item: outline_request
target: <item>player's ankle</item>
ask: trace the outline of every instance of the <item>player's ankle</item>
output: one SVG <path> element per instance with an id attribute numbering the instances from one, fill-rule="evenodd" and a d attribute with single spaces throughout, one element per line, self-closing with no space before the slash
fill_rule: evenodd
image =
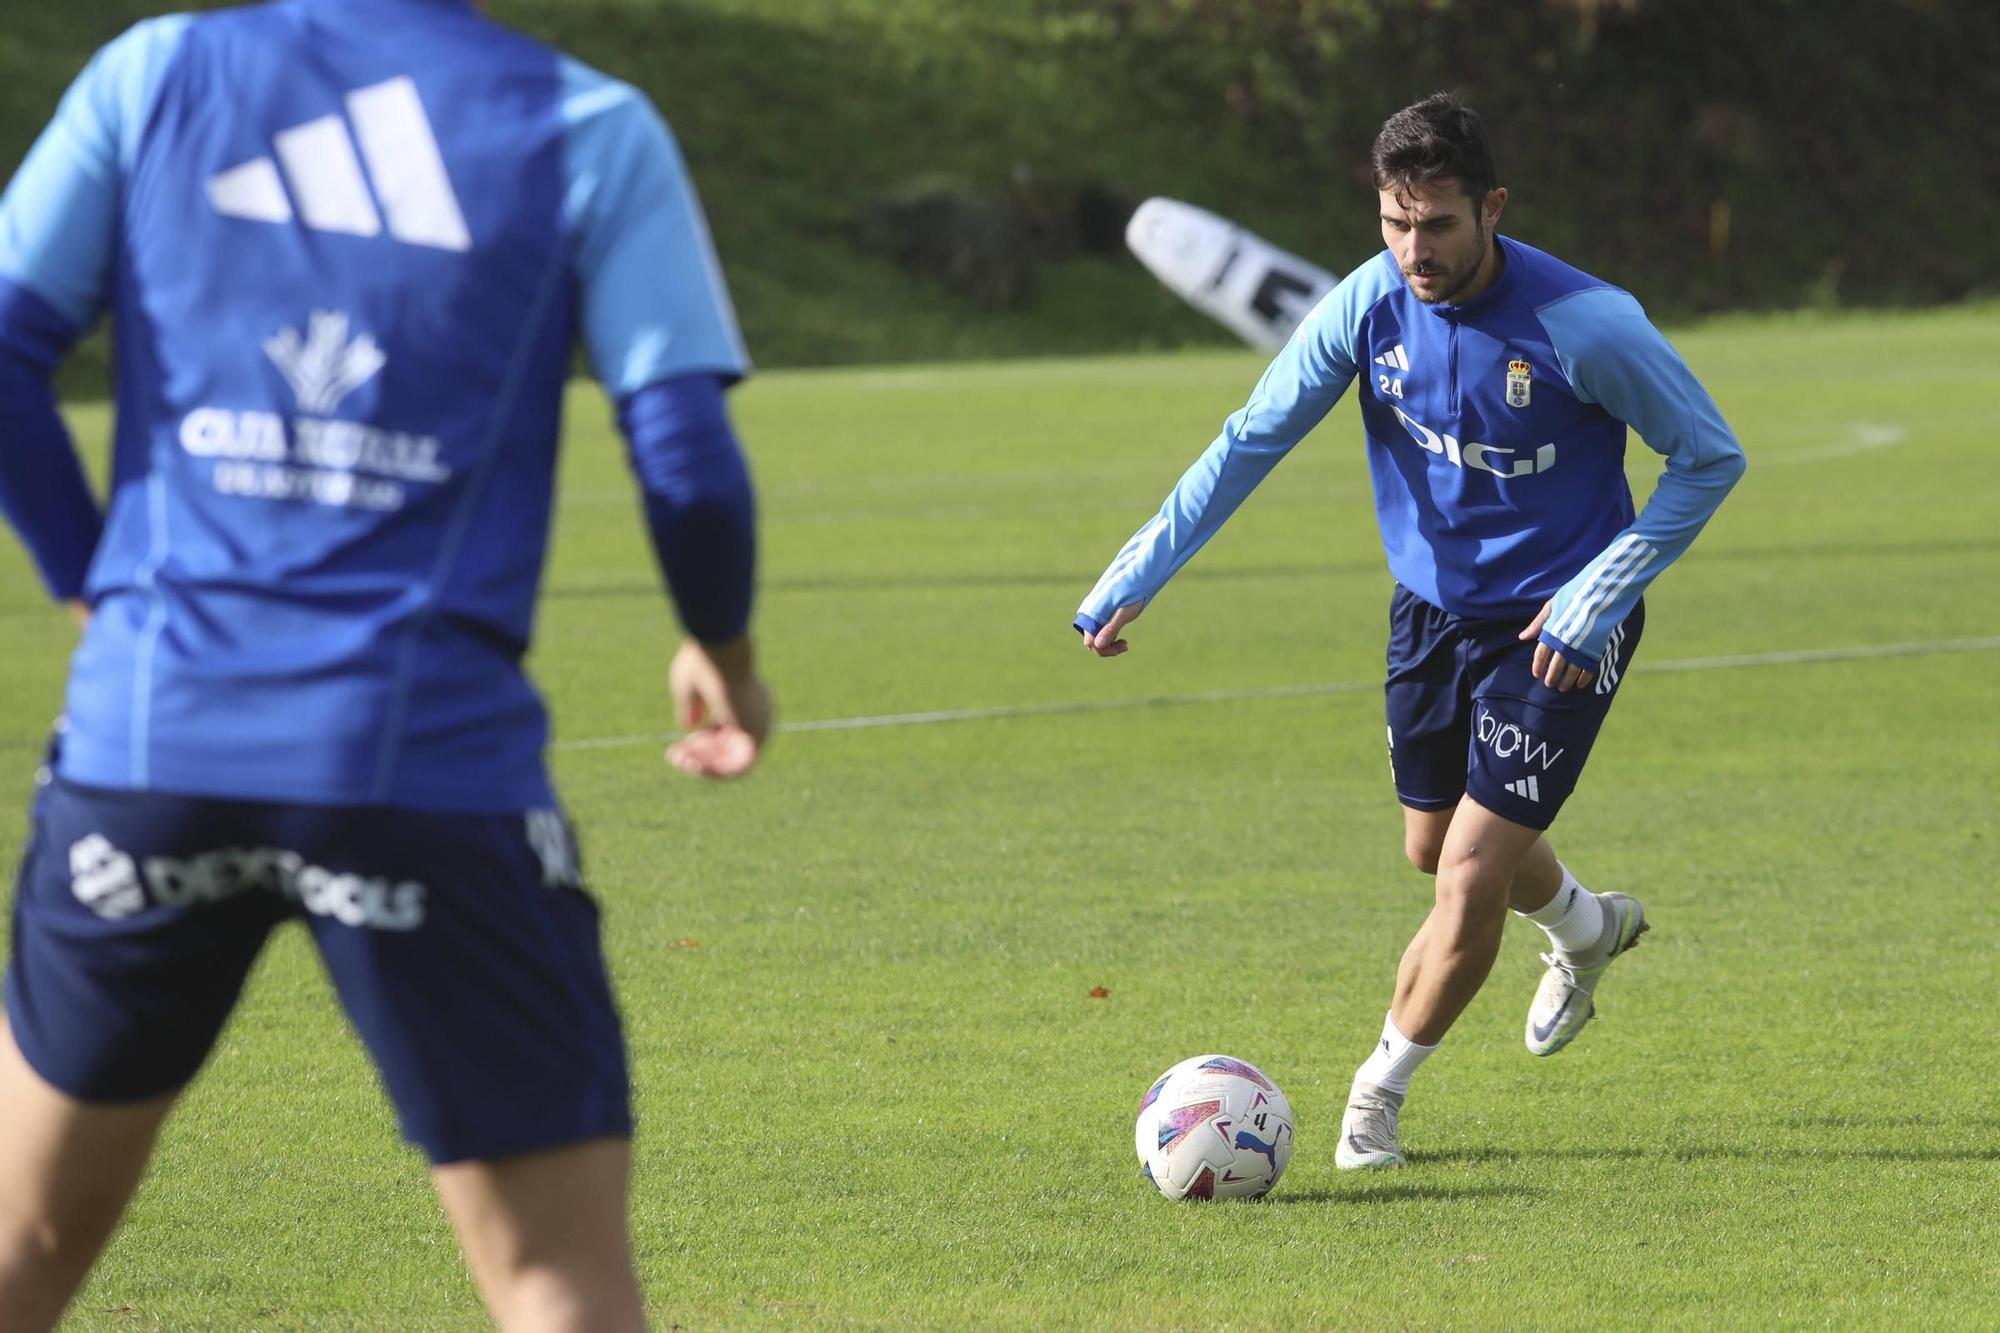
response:
<path id="1" fill-rule="evenodd" d="M 1399 1096 L 1406 1093 L 1412 1076 L 1420 1065 L 1437 1049 L 1437 1044 L 1421 1045 L 1410 1040 L 1397 1028 L 1392 1015 L 1385 1015 L 1383 1030 L 1374 1050 L 1356 1072 L 1355 1083 L 1372 1085 Z"/>
<path id="2" fill-rule="evenodd" d="M 1537 910 L 1516 913 L 1540 927 L 1548 936 L 1557 952 L 1568 958 L 1586 958 L 1600 949 L 1607 919 L 1601 900 L 1577 881 L 1564 866 L 1561 884 L 1548 904 Z"/>

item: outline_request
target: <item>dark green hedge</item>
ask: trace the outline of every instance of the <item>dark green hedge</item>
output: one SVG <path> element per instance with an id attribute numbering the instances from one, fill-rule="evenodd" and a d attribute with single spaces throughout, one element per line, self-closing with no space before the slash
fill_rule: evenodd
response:
<path id="1" fill-rule="evenodd" d="M 1167 193 L 1215 208 L 1338 271 L 1353 267 L 1378 246 L 1366 176 L 1367 145 L 1386 114 L 1438 87 L 1457 88 L 1488 115 L 1512 197 L 1506 229 L 1630 288 L 1666 318 L 1729 308 L 1944 301 L 2000 291 L 2000 0 L 854 0 L 493 0 L 495 14 L 651 91 L 675 126 L 696 173 L 754 352 L 765 365 L 1121 349 L 1227 338 L 1165 293 L 1128 258 L 1050 234 L 1051 200 L 1127 201 Z M 154 7 L 137 0 L 17 5 L 0 30 L 0 169 L 17 159 L 88 52 Z"/>
<path id="2" fill-rule="evenodd" d="M 1845 302 L 1931 303 L 1997 290 L 2000 268 L 2000 4 L 1984 0 L 1571 0 L 1542 3 L 1383 3 L 1378 0 L 1048 0 L 1047 10 L 1088 19 L 1117 60 L 1149 67 L 1184 92 L 1188 118 L 1233 117 L 1267 147 L 1273 168 L 1306 183 L 1354 179 L 1383 114 L 1439 86 L 1456 90 L 1486 113 L 1514 199 L 1511 230 L 1638 290 L 1673 312 Z M 1359 248 L 1372 238 L 1365 215 L 1341 239 Z"/>

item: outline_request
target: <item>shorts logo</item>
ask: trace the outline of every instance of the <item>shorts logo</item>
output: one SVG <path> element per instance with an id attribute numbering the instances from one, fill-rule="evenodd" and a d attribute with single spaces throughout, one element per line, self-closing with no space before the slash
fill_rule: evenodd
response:
<path id="1" fill-rule="evenodd" d="M 148 906 L 179 907 L 222 901 L 247 892 L 273 893 L 297 903 L 304 911 L 356 928 L 411 932 L 424 924 L 426 889 L 421 883 L 333 871 L 306 863 L 297 852 L 272 848 L 222 848 L 185 858 L 151 857 L 143 862 L 143 875 L 131 856 L 116 848 L 100 834 L 92 834 L 73 845 L 70 851 L 72 890 L 78 901 L 102 918 L 116 921 Z"/>
<path id="2" fill-rule="evenodd" d="M 1526 408 L 1530 402 L 1531 380 L 1531 363 L 1525 360 L 1515 359 L 1509 362 L 1506 378 L 1506 402 L 1513 408 Z"/>
<path id="3" fill-rule="evenodd" d="M 544 885 L 551 888 L 578 888 L 581 884 L 579 859 L 572 831 L 559 809 L 537 809 L 526 814 L 526 835 L 541 864 Z"/>
<path id="4" fill-rule="evenodd" d="M 1514 723 L 1504 721 L 1482 708 L 1477 720 L 1477 737 L 1496 757 L 1508 759 L 1520 756 L 1524 764 L 1539 764 L 1539 772 L 1545 772 L 1566 753 L 1563 747 L 1552 747 L 1548 741 L 1537 738 Z"/>
<path id="5" fill-rule="evenodd" d="M 138 912 L 146 906 L 146 895 L 133 859 L 100 835 L 93 834 L 72 845 L 69 856 L 73 893 L 77 900 L 103 919 L 117 920 Z"/>

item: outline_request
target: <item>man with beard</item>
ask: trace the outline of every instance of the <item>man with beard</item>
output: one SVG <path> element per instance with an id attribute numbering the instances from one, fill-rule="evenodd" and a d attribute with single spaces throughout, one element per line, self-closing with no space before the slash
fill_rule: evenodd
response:
<path id="1" fill-rule="evenodd" d="M 1356 1073 L 1335 1159 L 1342 1168 L 1402 1166 L 1397 1123 L 1411 1077 L 1480 988 L 1495 960 L 1509 907 L 1544 929 L 1552 947 L 1526 1022 L 1526 1047 L 1537 1056 L 1561 1051 L 1590 1020 L 1603 971 L 1650 926 L 1636 897 L 1586 890 L 1558 858 L 1544 834 L 1574 787 L 1643 632 L 1645 587 L 1690 544 L 1745 468 L 1741 448 L 1708 395 L 1631 295 L 1495 230 L 1507 201 L 1480 116 L 1452 95 L 1439 92 L 1389 118 L 1371 154 L 1385 251 L 1344 279 L 1301 324 L 1252 394 L 1086 597 L 1074 622 L 1091 654 L 1114 658 L 1130 647 L 1121 634 L 1292 446 L 1315 427 L 1358 376 L 1366 376 L 1360 407 L 1382 539 L 1396 584 L 1391 605 L 1386 696 L 1392 764 L 1410 862 L 1436 879 L 1434 907 L 1404 954 L 1379 1042 Z M 1668 462 L 1654 494 L 1637 517 L 1622 465 L 1628 425 Z"/>

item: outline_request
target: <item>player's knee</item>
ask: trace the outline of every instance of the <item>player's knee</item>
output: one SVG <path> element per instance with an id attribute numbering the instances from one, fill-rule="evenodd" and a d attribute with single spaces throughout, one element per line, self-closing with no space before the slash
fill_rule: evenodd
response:
<path id="1" fill-rule="evenodd" d="M 56 1248 L 56 1238 L 51 1228 L 34 1224 L 27 1219 L 0 1215 L 0 1273 L 18 1272 L 45 1264 Z"/>
<path id="2" fill-rule="evenodd" d="M 1420 811 L 1406 807 L 1404 812 L 1405 856 L 1412 865 L 1424 875 L 1437 874 L 1445 843 L 1454 819 L 1454 810 Z"/>
<path id="3" fill-rule="evenodd" d="M 1445 861 L 1440 857 L 1436 869 L 1436 907 L 1449 918 L 1468 928 L 1482 929 L 1505 918 L 1512 875 L 1502 876 L 1492 867 L 1475 858 L 1461 858 Z"/>
<path id="4" fill-rule="evenodd" d="M 58 1226 L 54 1219 L 19 1212 L 0 1217 L 0 1274 L 12 1280 L 30 1278 L 51 1281 L 65 1271 L 86 1267 L 96 1252 L 70 1229 Z"/>
<path id="5" fill-rule="evenodd" d="M 602 1330 L 644 1330 L 643 1310 L 628 1265 L 619 1269 L 594 1262 L 524 1265 L 494 1280 L 490 1296 L 494 1319 L 503 1329 L 575 1330 L 579 1333 L 598 1333 Z"/>

